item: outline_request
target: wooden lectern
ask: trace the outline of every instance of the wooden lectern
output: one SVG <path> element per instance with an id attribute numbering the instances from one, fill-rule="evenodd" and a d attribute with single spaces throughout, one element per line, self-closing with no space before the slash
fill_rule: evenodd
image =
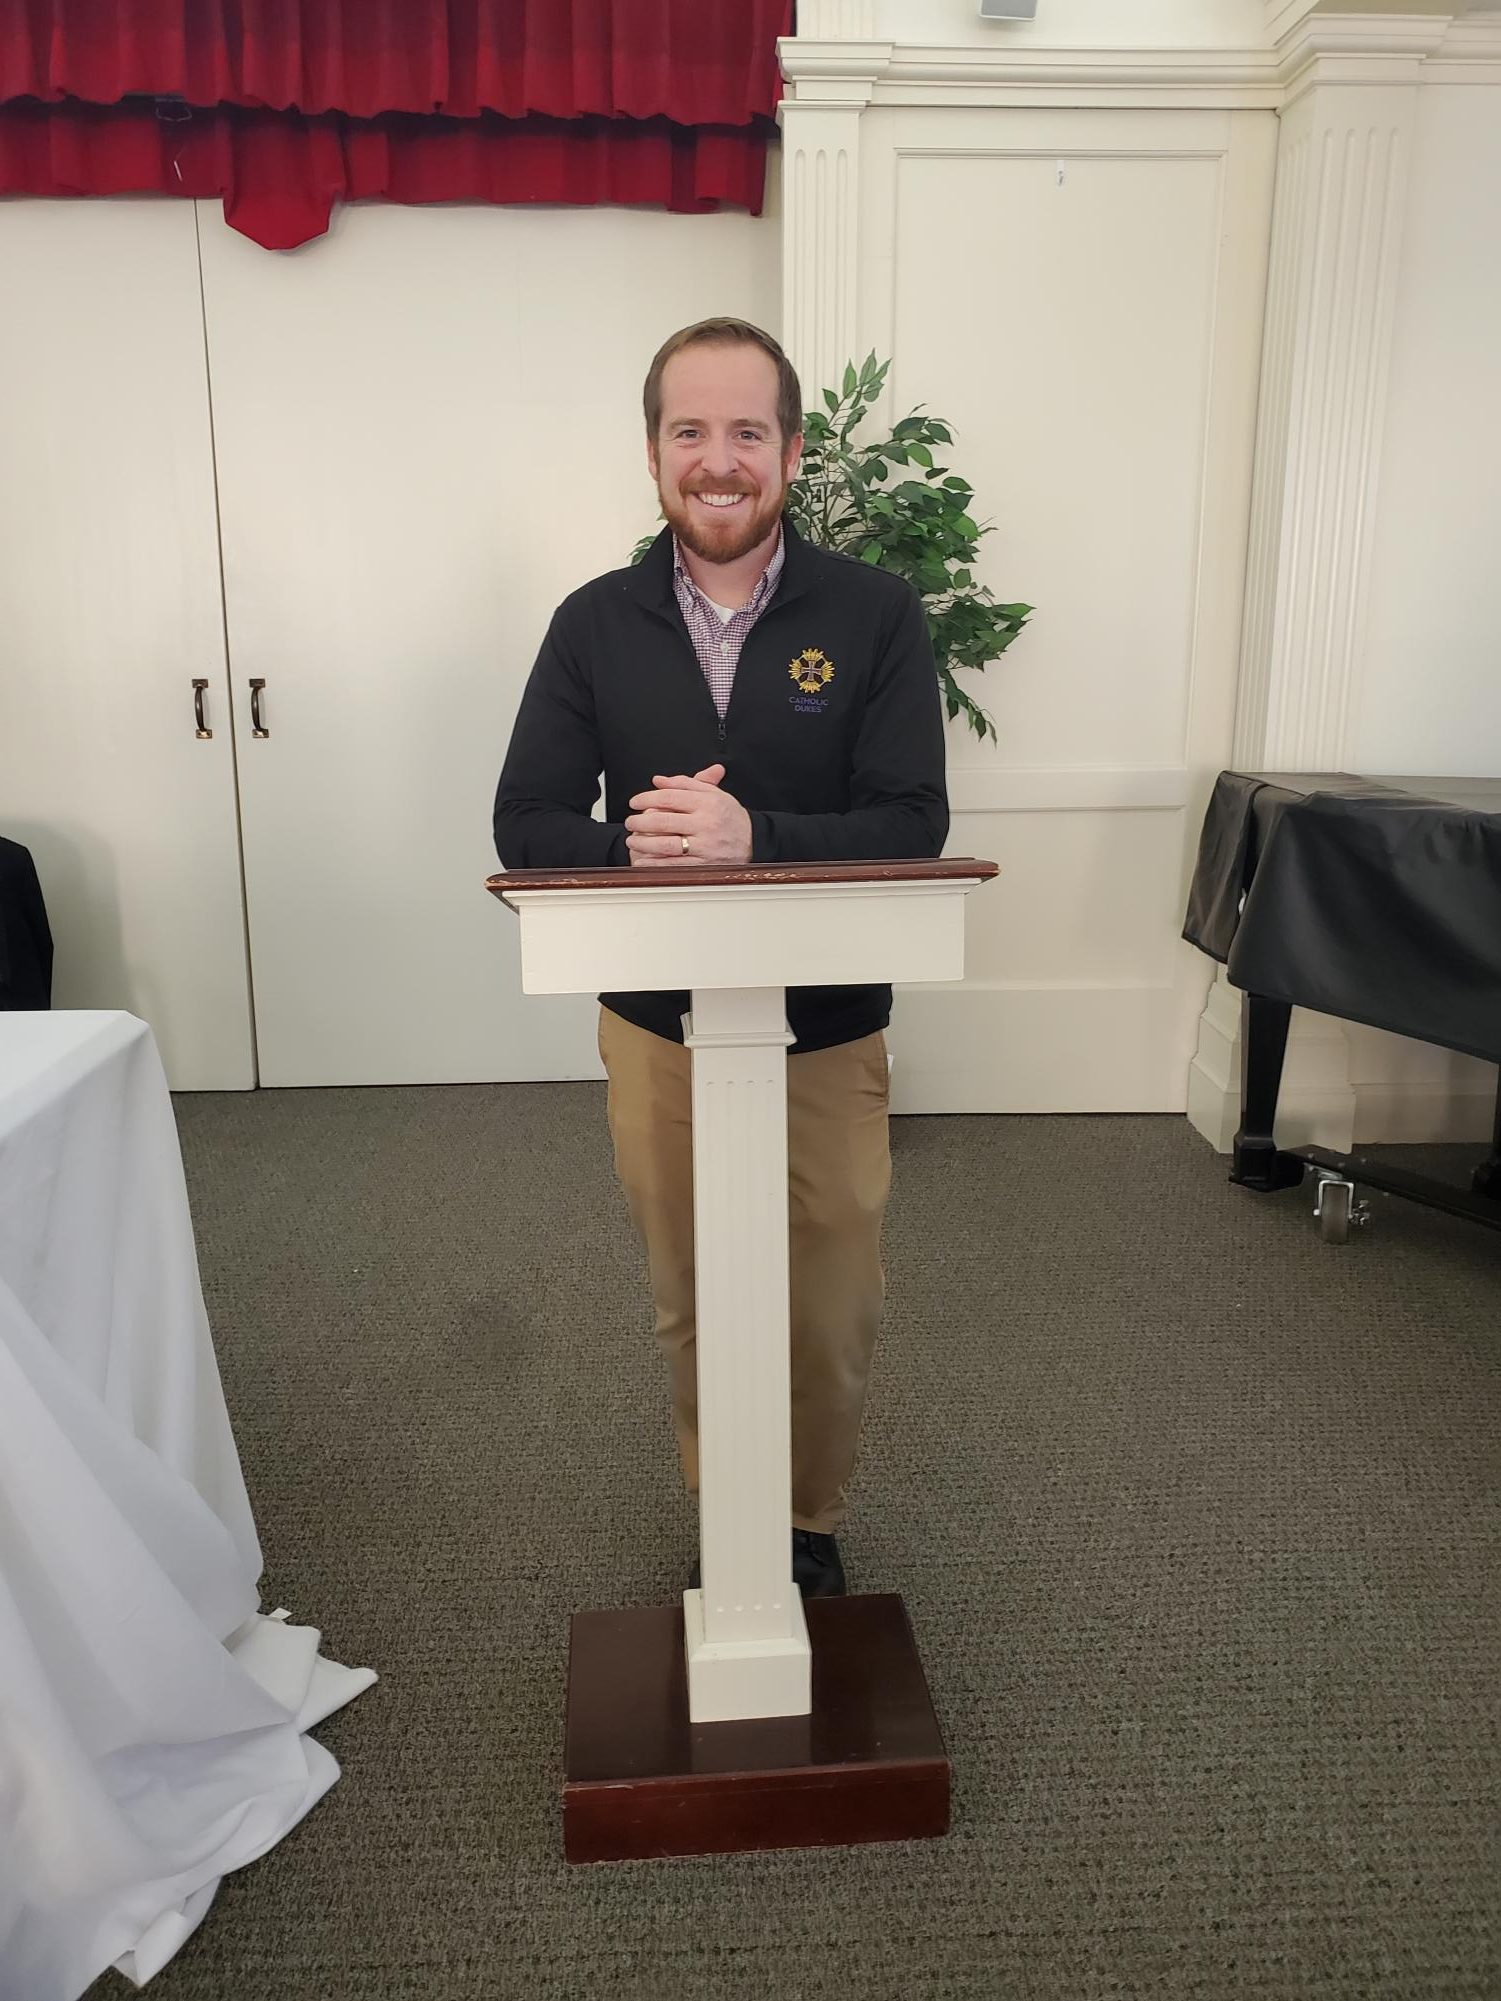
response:
<path id="1" fill-rule="evenodd" d="M 530 994 L 688 989 L 685 1041 L 692 1057 L 702 1585 L 675 1607 L 581 1613 L 572 1620 L 564 1788 L 565 1853 L 576 1862 L 941 1835 L 948 1828 L 949 1766 L 902 1601 L 886 1594 L 802 1603 L 790 1575 L 790 1410 L 785 990 L 788 986 L 956 981 L 963 974 L 964 898 L 996 864 L 959 859 L 874 863 L 509 872 L 487 884 L 520 917 L 523 990 Z"/>

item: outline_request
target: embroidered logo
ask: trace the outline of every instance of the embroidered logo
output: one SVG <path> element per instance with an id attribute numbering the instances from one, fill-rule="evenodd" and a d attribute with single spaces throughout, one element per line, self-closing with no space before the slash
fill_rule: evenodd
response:
<path id="1" fill-rule="evenodd" d="M 833 677 L 834 666 L 819 649 L 809 647 L 790 664 L 789 673 L 804 694 L 817 696 Z"/>
<path id="2" fill-rule="evenodd" d="M 822 695 L 835 673 L 834 665 L 821 650 L 809 646 L 789 664 L 789 673 L 799 692 L 791 698 L 795 709 L 802 713 L 822 713 L 828 705 Z"/>

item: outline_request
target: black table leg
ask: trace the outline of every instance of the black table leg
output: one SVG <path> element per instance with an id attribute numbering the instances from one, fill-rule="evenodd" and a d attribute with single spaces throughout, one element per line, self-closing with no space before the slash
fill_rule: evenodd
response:
<path id="1" fill-rule="evenodd" d="M 1501 1200 L 1501 1080 L 1498 1080 L 1498 1092 L 1491 1155 L 1476 1168 L 1472 1176 L 1472 1187 L 1475 1193 L 1490 1198 Z"/>
<path id="2" fill-rule="evenodd" d="M 1265 1192 L 1295 1185 L 1303 1178 L 1303 1162 L 1278 1150 L 1273 1135 L 1291 1012 L 1291 1005 L 1248 992 L 1243 997 L 1242 1030 L 1241 1126 L 1234 1142 L 1231 1181 Z"/>

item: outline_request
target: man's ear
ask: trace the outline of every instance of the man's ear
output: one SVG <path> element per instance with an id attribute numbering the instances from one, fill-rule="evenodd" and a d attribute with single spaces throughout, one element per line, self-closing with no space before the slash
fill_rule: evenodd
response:
<path id="1" fill-rule="evenodd" d="M 788 443 L 783 454 L 784 476 L 789 483 L 797 476 L 804 443 L 803 433 L 799 432 Z"/>
<path id="2" fill-rule="evenodd" d="M 648 433 L 646 440 L 646 450 L 648 469 L 654 481 L 659 479 L 659 459 L 656 440 Z"/>

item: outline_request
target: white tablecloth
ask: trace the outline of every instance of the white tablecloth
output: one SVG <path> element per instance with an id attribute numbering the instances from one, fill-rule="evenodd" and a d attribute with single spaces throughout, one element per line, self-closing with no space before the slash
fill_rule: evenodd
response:
<path id="1" fill-rule="evenodd" d="M 320 1659 L 317 1630 L 259 1616 L 260 1552 L 225 1408 L 202 1299 L 175 1126 L 156 1046 L 144 1024 L 119 1013 L 0 1013 L 0 2001 L 72 2001 L 111 1962 L 139 1983 L 151 1978 L 203 1918 L 221 1876 L 266 1852 L 339 1777 L 336 1761 L 304 1732 L 376 1678 Z"/>

